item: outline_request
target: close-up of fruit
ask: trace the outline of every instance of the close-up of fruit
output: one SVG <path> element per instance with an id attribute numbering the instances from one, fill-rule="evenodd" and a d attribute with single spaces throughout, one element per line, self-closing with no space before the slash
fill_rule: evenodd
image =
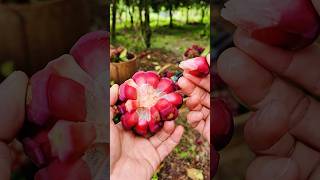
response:
<path id="1" fill-rule="evenodd" d="M 108 33 L 104 31 L 98 31 L 84 35 L 73 47 L 70 51 L 71 55 L 66 54 L 52 61 L 43 69 L 34 74 L 30 79 L 28 86 L 26 101 L 26 120 L 19 136 L 26 154 L 36 166 L 43 169 L 38 172 L 35 178 L 40 180 L 53 179 L 74 179 L 78 177 L 85 180 L 90 179 L 90 172 L 85 164 L 86 162 L 81 160 L 88 149 L 96 142 L 107 143 L 108 139 L 102 131 L 106 131 L 107 117 L 107 113 L 105 109 L 107 106 L 106 100 L 107 96 L 106 90 L 107 86 L 106 73 L 106 61 L 108 37 Z"/>
<path id="2" fill-rule="evenodd" d="M 179 64 L 179 67 L 187 71 L 191 74 L 197 77 L 206 77 L 210 72 L 209 65 L 206 59 L 206 57 L 200 56 L 201 57 L 196 57 L 192 59 L 190 59 L 183 61 Z"/>
<path id="3" fill-rule="evenodd" d="M 288 0 L 284 1 L 274 0 L 231 0 L 225 3 L 225 7 L 221 12 L 222 17 L 229 21 L 240 28 L 244 29 L 250 33 L 252 37 L 267 44 L 291 50 L 295 50 L 303 48 L 314 42 L 318 37 L 320 30 L 320 18 L 312 4 L 311 0 Z"/>
<path id="4" fill-rule="evenodd" d="M 198 45 L 193 45 L 187 49 L 184 53 L 184 57 L 187 59 L 189 59 L 201 56 L 201 55 L 205 50 L 206 49 Z"/>
<path id="5" fill-rule="evenodd" d="M 182 95 L 176 91 L 176 89 L 174 81 L 168 78 L 159 76 L 156 72 L 150 71 L 145 72 L 143 71 L 139 71 L 133 75 L 132 79 L 130 79 L 121 84 L 119 90 L 119 101 L 117 107 L 118 110 L 121 115 L 120 120 L 124 129 L 128 130 L 132 129 L 137 135 L 146 136 L 158 132 L 164 124 L 164 121 L 168 121 L 175 120 L 178 115 L 178 107 L 182 105 L 183 101 Z"/>

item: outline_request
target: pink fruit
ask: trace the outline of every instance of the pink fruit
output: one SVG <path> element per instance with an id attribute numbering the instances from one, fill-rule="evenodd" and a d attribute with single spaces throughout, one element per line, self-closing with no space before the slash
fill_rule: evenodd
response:
<path id="1" fill-rule="evenodd" d="M 118 111 L 121 115 L 121 119 L 122 125 L 126 130 L 133 130 L 137 134 L 142 136 L 146 136 L 151 135 L 157 132 L 162 128 L 164 121 L 168 121 L 176 119 L 178 115 L 178 108 L 183 102 L 182 95 L 176 92 L 175 84 L 171 79 L 167 78 L 162 78 L 156 73 L 152 71 L 145 72 L 143 71 L 139 71 L 133 75 L 132 79 L 127 80 L 121 86 L 120 84 L 119 93 Z"/>
<path id="2" fill-rule="evenodd" d="M 57 160 L 53 162 L 48 166 L 49 167 L 44 168 L 37 172 L 34 178 L 36 180 L 91 180 L 91 173 L 89 168 L 87 164 L 82 160 L 80 160 L 73 162 L 64 163 Z"/>
<path id="3" fill-rule="evenodd" d="M 213 117 L 211 122 L 212 124 L 210 129 L 211 135 L 213 139 L 213 144 L 216 150 L 220 150 L 224 148 L 230 141 L 232 137 L 234 128 L 234 124 L 232 114 L 226 105 L 222 100 L 218 99 L 214 99 L 210 101 L 213 108 Z"/>
<path id="4" fill-rule="evenodd" d="M 94 141 L 96 137 L 96 133 L 94 125 L 92 123 L 86 122 L 79 123 L 67 121 L 59 120 L 50 131 L 48 135 L 51 147 L 52 154 L 56 157 L 63 162 L 77 159 L 83 154 Z"/>
<path id="5" fill-rule="evenodd" d="M 107 76 L 106 72 L 107 66 L 107 60 L 109 49 L 108 45 L 109 41 L 108 31 L 95 31 L 97 32 L 92 32 L 85 35 L 78 40 L 75 44 L 70 51 L 70 53 L 81 67 L 85 71 L 91 75 L 95 79 L 102 76 Z"/>
<path id="6" fill-rule="evenodd" d="M 222 16 L 226 19 L 239 27 L 248 31 L 251 35 L 254 38 L 270 45 L 292 50 L 303 48 L 315 41 L 318 36 L 320 28 L 320 19 L 310 0 L 237 0 L 231 0 L 225 4 L 226 8 L 222 10 Z"/>
<path id="7" fill-rule="evenodd" d="M 188 71 L 191 74 L 197 77 L 205 77 L 210 73 L 209 64 L 207 62 L 206 57 L 197 57 L 195 58 L 183 61 L 180 63 L 179 67 L 183 69 Z"/>

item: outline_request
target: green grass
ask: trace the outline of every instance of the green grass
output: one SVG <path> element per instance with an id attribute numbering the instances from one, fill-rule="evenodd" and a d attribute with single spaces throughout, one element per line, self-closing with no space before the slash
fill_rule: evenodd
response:
<path id="1" fill-rule="evenodd" d="M 209 47 L 210 38 L 209 36 L 210 32 L 209 19 L 208 15 L 205 16 L 203 24 L 198 23 L 200 20 L 200 16 L 199 12 L 194 9 L 190 10 L 189 24 L 185 24 L 185 16 L 184 11 L 175 11 L 174 16 L 174 27 L 172 28 L 169 27 L 169 18 L 164 11 L 162 12 L 158 20 L 158 15 L 152 12 L 150 25 L 152 30 L 151 49 L 160 49 L 165 51 L 169 51 L 173 52 L 177 54 L 182 54 L 186 48 L 194 44 L 197 44 L 205 47 Z M 126 47 L 130 51 L 137 53 L 142 51 L 146 49 L 139 25 L 138 19 L 138 15 L 134 15 L 135 22 L 135 26 L 131 29 L 129 18 L 127 15 L 127 20 L 117 23 L 116 39 L 111 41 L 113 45 Z"/>

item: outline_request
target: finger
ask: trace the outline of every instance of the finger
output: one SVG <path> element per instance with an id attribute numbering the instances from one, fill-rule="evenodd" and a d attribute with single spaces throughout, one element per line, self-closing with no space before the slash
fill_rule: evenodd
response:
<path id="1" fill-rule="evenodd" d="M 320 13 L 320 0 L 311 0 L 314 6 L 318 13 L 319 15 Z"/>
<path id="2" fill-rule="evenodd" d="M 287 115 L 287 117 L 278 118 L 279 121 L 264 127 L 267 127 L 261 131 L 265 132 L 270 130 L 267 128 L 283 128 L 286 124 L 291 135 L 303 142 L 319 150 L 320 150 L 320 143 L 318 140 L 320 136 L 317 129 L 319 122 L 317 118 L 320 116 L 320 103 L 309 96 L 305 96 L 304 92 L 279 78 L 271 76 L 272 74 L 260 66 L 252 59 L 239 50 L 233 48 L 226 51 L 221 55 L 218 64 L 218 70 L 220 75 L 229 85 L 233 90 L 237 96 L 241 98 L 244 103 L 257 109 L 262 109 L 267 106 L 269 106 L 275 100 L 279 101 L 278 111 L 283 113 L 283 115 Z M 280 134 L 275 134 L 271 133 L 264 133 L 260 135 L 267 139 L 272 139 L 272 141 L 268 141 L 260 142 L 258 146 L 262 143 L 267 146 L 271 147 L 276 138 L 280 137 Z M 252 132 L 260 133 L 258 131 L 253 130 Z M 251 136 L 255 136 L 255 133 L 251 133 Z M 282 131 L 278 133 L 283 133 L 283 129 Z M 258 142 L 257 140 L 252 142 Z"/>
<path id="3" fill-rule="evenodd" d="M 310 176 L 309 180 L 319 180 L 320 178 L 320 166 L 318 165 Z"/>
<path id="4" fill-rule="evenodd" d="M 11 169 L 11 160 L 12 162 L 10 150 L 6 144 L 2 142 L 0 142 L 0 167 L 1 171 L 0 172 L 0 179 L 7 180 L 5 179 L 9 180 L 10 179 Z"/>
<path id="5" fill-rule="evenodd" d="M 113 105 L 117 102 L 118 98 L 119 85 L 116 84 L 112 86 L 110 90 L 110 105 Z"/>
<path id="6" fill-rule="evenodd" d="M 184 71 L 183 76 L 189 80 L 193 83 L 209 92 L 210 92 L 210 77 L 209 75 L 204 78 L 200 78 L 192 75 L 186 72 L 185 73 Z"/>
<path id="7" fill-rule="evenodd" d="M 210 54 L 209 52 L 208 55 L 206 57 L 207 62 L 209 65 L 209 67 L 211 63 Z"/>
<path id="8" fill-rule="evenodd" d="M 169 138 L 172 133 L 175 129 L 175 125 L 173 121 L 167 121 L 164 123 L 164 127 L 161 130 L 161 131 L 157 133 L 149 139 L 152 145 L 156 148 L 163 142 Z"/>
<path id="9" fill-rule="evenodd" d="M 28 77 L 22 72 L 14 72 L 6 79 L 1 83 L 0 88 L 0 97 L 1 101 L 0 106 L 0 140 L 7 142 L 11 141 L 16 135 L 19 130 L 22 126 L 24 120 L 25 110 L 25 100 L 28 81 Z"/>
<path id="10" fill-rule="evenodd" d="M 248 168 L 246 176 L 246 180 L 258 180 L 256 179 L 263 180 L 299 180 L 299 170 L 297 164 L 292 160 L 288 158 L 283 158 L 272 156 L 265 156 L 263 157 L 259 157 L 254 160 L 250 165 Z"/>
<path id="11" fill-rule="evenodd" d="M 178 82 L 177 82 L 179 87 L 181 88 L 182 92 L 188 96 L 190 96 L 193 91 L 196 87 L 191 81 L 182 76 L 183 77 L 179 78 Z"/>
<path id="12" fill-rule="evenodd" d="M 269 72 L 259 65 L 247 55 L 238 49 L 234 48 L 230 48 L 223 52 L 220 56 L 218 60 L 218 72 L 220 76 L 243 102 L 252 107 L 260 102 L 267 94 L 273 82 L 274 78 Z"/>
<path id="13" fill-rule="evenodd" d="M 311 148 L 299 142 L 297 142 L 293 152 L 291 156 L 291 159 L 295 161 L 298 166 L 299 170 L 299 179 L 309 179 L 308 177 L 312 174 L 313 170 L 319 165 L 320 161 L 320 153 Z"/>
<path id="14" fill-rule="evenodd" d="M 160 160 L 163 161 L 165 157 L 171 153 L 171 152 L 179 143 L 183 134 L 184 130 L 182 126 L 178 126 L 174 131 L 169 138 L 162 143 L 161 144 L 157 149 L 157 151 L 160 157 Z"/>
<path id="15" fill-rule="evenodd" d="M 319 96 L 320 94 L 320 70 L 319 72 L 320 63 L 319 59 L 320 55 L 320 47 L 316 45 L 312 45 L 302 50 L 293 52 L 294 51 L 286 51 L 282 49 L 266 45 L 260 42 L 253 39 L 243 30 L 238 29 L 235 35 L 235 42 L 236 46 L 254 58 L 257 62 L 265 67 L 269 70 L 296 83 L 300 86 L 307 90 L 312 94 Z"/>
<path id="16" fill-rule="evenodd" d="M 198 111 L 190 111 L 187 115 L 187 122 L 192 126 L 190 127 L 195 128 L 199 123 L 201 121 L 204 119 L 204 116 L 202 112 Z"/>

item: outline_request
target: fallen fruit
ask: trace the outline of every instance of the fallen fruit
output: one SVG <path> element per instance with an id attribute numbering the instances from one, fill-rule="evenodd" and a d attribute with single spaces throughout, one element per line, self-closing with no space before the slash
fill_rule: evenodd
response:
<path id="1" fill-rule="evenodd" d="M 225 5 L 225 7 L 222 11 L 222 16 L 227 20 L 239 27 L 248 31 L 253 38 L 270 45 L 280 47 L 291 50 L 295 50 L 303 48 L 309 45 L 315 41 L 319 34 L 320 28 L 320 20 L 318 15 L 310 0 L 230 0 Z"/>
<path id="2" fill-rule="evenodd" d="M 216 150 L 218 151 L 224 148 L 230 141 L 232 137 L 234 129 L 234 124 L 232 114 L 225 103 L 222 100 L 218 99 L 211 99 L 211 104 L 213 108 L 213 115 L 212 122 L 211 120 L 212 125 L 210 129 L 211 135 L 213 139 L 213 144 Z"/>
<path id="3" fill-rule="evenodd" d="M 132 79 L 130 79 L 121 84 L 119 90 L 119 101 L 117 104 L 118 111 L 121 115 L 121 122 L 124 129 L 128 130 L 132 130 L 137 134 L 143 136 L 151 135 L 157 132 L 162 128 L 164 121 L 170 121 L 176 119 L 178 115 L 178 108 L 183 102 L 183 98 L 181 94 L 176 91 L 175 83 L 171 79 L 159 76 L 156 72 L 150 71 L 145 72 L 143 71 L 139 71 L 133 75 Z"/>
<path id="4" fill-rule="evenodd" d="M 209 64 L 208 63 L 206 59 L 206 57 L 204 57 L 200 56 L 202 57 L 198 57 L 191 59 L 190 59 L 183 61 L 179 64 L 179 67 L 183 69 L 188 71 L 191 74 L 197 77 L 206 77 L 210 72 Z"/>
<path id="5" fill-rule="evenodd" d="M 184 57 L 185 59 L 189 59 L 201 56 L 201 55 L 204 51 L 206 49 L 202 47 L 197 45 L 192 45 L 192 47 L 189 47 L 184 53 Z"/>

